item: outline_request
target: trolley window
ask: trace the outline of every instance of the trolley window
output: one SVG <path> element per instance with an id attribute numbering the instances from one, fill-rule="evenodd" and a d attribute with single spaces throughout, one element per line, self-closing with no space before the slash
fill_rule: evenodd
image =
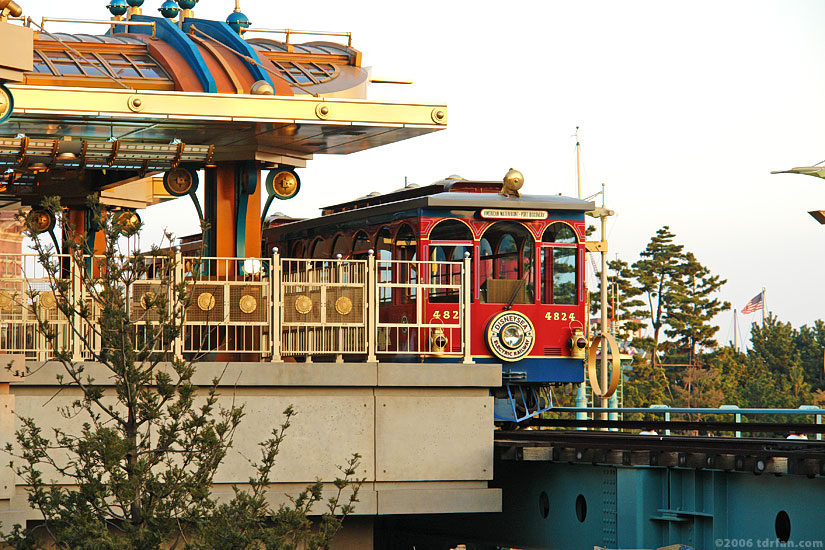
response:
<path id="1" fill-rule="evenodd" d="M 489 227 L 481 240 L 480 259 L 481 280 L 480 291 L 481 301 L 488 303 L 513 303 L 517 304 L 534 303 L 534 238 L 524 226 L 513 222 L 498 222 Z"/>
<path id="2" fill-rule="evenodd" d="M 323 238 L 317 238 L 313 243 L 311 251 L 311 258 L 316 259 L 328 258 L 329 252 L 328 244 Z"/>
<path id="3" fill-rule="evenodd" d="M 398 283 L 405 284 L 416 284 L 418 279 L 416 260 L 417 260 L 417 240 L 412 228 L 408 224 L 404 224 L 399 230 L 396 236 L 394 250 L 395 259 L 401 261 L 395 265 L 397 276 L 395 279 Z M 402 304 L 415 302 L 416 296 L 416 289 L 408 287 L 398 288 L 396 303 Z"/>
<path id="4" fill-rule="evenodd" d="M 375 247 L 378 264 L 378 282 L 386 283 L 391 282 L 392 266 L 389 262 L 392 258 L 392 245 L 393 241 L 391 232 L 385 227 L 378 232 L 376 239 Z M 379 303 L 383 305 L 391 304 L 392 300 L 391 288 L 381 287 L 379 290 Z"/>
<path id="5" fill-rule="evenodd" d="M 349 238 L 345 235 L 340 235 L 335 238 L 332 249 L 332 257 L 337 258 L 339 253 L 345 260 L 347 258 L 351 249 Z"/>
<path id="6" fill-rule="evenodd" d="M 472 255 L 473 249 L 473 240 L 471 231 L 465 224 L 456 220 L 445 220 L 438 223 L 430 234 L 429 255 L 429 260 L 433 262 L 462 262 L 466 253 Z M 453 264 L 430 264 L 430 270 L 431 282 L 437 285 L 461 285 L 461 266 Z M 456 289 L 435 287 L 428 292 L 428 300 L 432 303 L 458 303 L 460 290 Z"/>
<path id="7" fill-rule="evenodd" d="M 367 233 L 363 231 L 358 231 L 353 238 L 353 243 L 352 254 L 355 259 L 360 260 L 366 260 L 371 246 L 369 237 Z"/>
<path id="8" fill-rule="evenodd" d="M 541 251 L 541 295 L 543 304 L 574 305 L 578 304 L 578 240 L 574 231 L 568 224 L 557 222 L 550 225 L 545 231 L 542 239 L 543 243 Z"/>

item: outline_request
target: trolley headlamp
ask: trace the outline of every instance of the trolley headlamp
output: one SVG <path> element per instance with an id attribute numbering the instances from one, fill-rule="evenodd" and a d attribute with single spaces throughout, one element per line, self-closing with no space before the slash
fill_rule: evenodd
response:
<path id="1" fill-rule="evenodd" d="M 500 338 L 503 344 L 510 349 L 516 349 L 521 345 L 525 338 L 525 332 L 522 327 L 514 323 L 510 323 L 502 329 Z"/>

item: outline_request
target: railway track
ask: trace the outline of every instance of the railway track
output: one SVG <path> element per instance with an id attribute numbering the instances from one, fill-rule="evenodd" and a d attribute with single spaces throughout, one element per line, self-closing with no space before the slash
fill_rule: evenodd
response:
<path id="1" fill-rule="evenodd" d="M 813 477 L 825 475 L 825 441 L 811 440 L 789 440 L 784 438 L 691 436 L 679 435 L 642 435 L 611 431 L 557 430 L 533 430 L 496 431 L 495 444 L 500 457 L 505 460 L 548 461 L 589 464 L 682 468 L 783 474 Z M 773 424 L 773 429 L 779 430 L 781 425 Z M 675 423 L 668 423 L 672 429 Z"/>

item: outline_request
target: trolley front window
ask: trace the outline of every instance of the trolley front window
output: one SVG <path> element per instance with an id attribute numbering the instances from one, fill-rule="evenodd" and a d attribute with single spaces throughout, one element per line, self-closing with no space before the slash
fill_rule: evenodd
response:
<path id="1" fill-rule="evenodd" d="M 550 225 L 544 232 L 541 253 L 541 295 L 543 304 L 570 305 L 578 305 L 578 240 L 574 231 L 568 224 L 557 222 Z"/>
<path id="2" fill-rule="evenodd" d="M 524 226 L 513 222 L 498 222 L 487 229 L 480 243 L 480 261 L 481 277 L 480 294 L 482 303 L 505 303 L 521 304 L 534 303 L 534 238 Z"/>

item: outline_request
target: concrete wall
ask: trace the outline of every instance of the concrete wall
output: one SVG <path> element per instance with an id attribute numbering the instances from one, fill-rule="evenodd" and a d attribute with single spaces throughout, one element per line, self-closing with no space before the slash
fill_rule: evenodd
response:
<path id="1" fill-rule="evenodd" d="M 361 515 L 498 512 L 501 508 L 501 490 L 487 487 L 493 475 L 493 404 L 488 388 L 500 385 L 500 367 L 496 365 L 343 363 L 200 363 L 193 382 L 204 386 L 222 373 L 222 398 L 245 404 L 246 415 L 235 437 L 235 444 L 217 474 L 215 492 L 230 495 L 232 484 L 244 484 L 252 472 L 245 457 L 258 457 L 257 443 L 267 438 L 282 419 L 281 412 L 291 404 L 297 413 L 286 437 L 274 472 L 270 498 L 275 506 L 319 477 L 326 482 L 334 480 L 340 466 L 356 451 L 364 457 L 357 476 L 366 478 L 355 513 Z M 40 365 L 29 364 L 35 372 L 26 378 L 14 377 L 0 368 L 0 445 L 12 440 L 18 417 L 34 417 L 40 426 L 77 427 L 78 419 L 66 420 L 57 411 L 78 397 L 77 389 L 57 393 L 56 376 L 63 368 L 54 362 Z M 18 486 L 5 459 L 0 460 L 0 520 L 7 529 L 14 523 L 38 517 L 27 507 L 25 487 Z M 371 537 L 372 525 L 365 517 L 347 536 L 362 541 Z M 87 371 L 100 382 L 108 378 L 103 366 L 90 364 Z M 10 356 L 0 356 L 0 364 L 8 365 Z"/>

